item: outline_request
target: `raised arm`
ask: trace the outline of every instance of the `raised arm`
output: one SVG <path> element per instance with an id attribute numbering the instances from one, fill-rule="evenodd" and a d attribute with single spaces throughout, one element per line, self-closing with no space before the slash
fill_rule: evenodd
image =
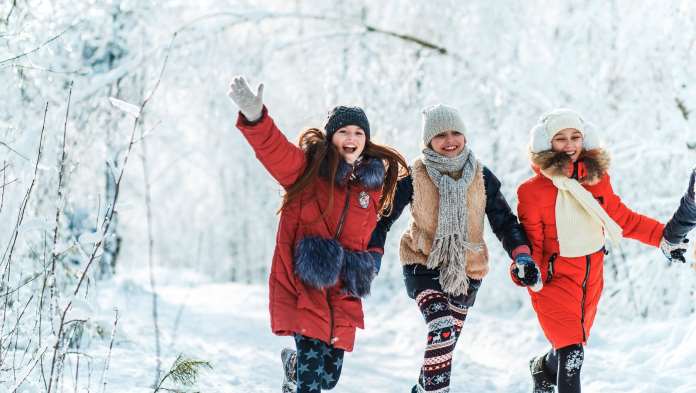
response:
<path id="1" fill-rule="evenodd" d="M 257 93 L 253 93 L 243 77 L 235 77 L 231 84 L 228 94 L 240 109 L 236 125 L 253 149 L 258 159 L 268 171 L 284 188 L 288 188 L 298 179 L 305 167 L 306 163 L 304 152 L 296 145 L 289 142 L 283 133 L 278 129 L 263 103 L 263 84 L 259 85 Z"/>

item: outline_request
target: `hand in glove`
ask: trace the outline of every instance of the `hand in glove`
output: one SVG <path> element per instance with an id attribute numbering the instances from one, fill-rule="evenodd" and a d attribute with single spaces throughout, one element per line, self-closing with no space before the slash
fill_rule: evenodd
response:
<path id="1" fill-rule="evenodd" d="M 515 258 L 515 262 L 512 268 L 512 273 L 519 281 L 523 285 L 529 287 L 533 291 L 537 292 L 542 289 L 543 285 L 541 278 L 541 274 L 537 266 L 531 256 L 525 253 L 520 253 Z"/>
<path id="2" fill-rule="evenodd" d="M 257 121 L 261 118 L 263 106 L 263 91 L 264 87 L 262 83 L 258 86 L 256 95 L 254 94 L 244 77 L 240 76 L 235 76 L 230 86 L 230 90 L 228 92 L 228 96 L 233 100 L 247 120 L 251 122 Z"/>
<path id="3" fill-rule="evenodd" d="M 684 239 L 681 243 L 672 243 L 667 240 L 663 237 L 660 242 L 659 246 L 665 257 L 671 262 L 678 261 L 686 264 L 686 260 L 684 255 L 687 250 L 688 239 Z"/>

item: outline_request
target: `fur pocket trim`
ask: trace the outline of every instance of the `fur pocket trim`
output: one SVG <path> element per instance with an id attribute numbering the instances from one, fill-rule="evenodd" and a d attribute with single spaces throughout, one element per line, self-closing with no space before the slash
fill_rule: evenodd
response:
<path id="1" fill-rule="evenodd" d="M 345 251 L 343 268 L 341 272 L 341 278 L 345 292 L 352 296 L 363 297 L 369 295 L 371 283 L 376 274 L 375 262 L 373 256 L 368 252 L 363 252 Z"/>
<path id="2" fill-rule="evenodd" d="M 319 289 L 329 287 L 335 285 L 338 279 L 343 264 L 344 254 L 344 250 L 338 241 L 334 239 L 325 239 L 318 236 L 309 236 L 302 239 L 296 246 L 294 258 L 294 269 L 295 273 L 305 284 Z"/>

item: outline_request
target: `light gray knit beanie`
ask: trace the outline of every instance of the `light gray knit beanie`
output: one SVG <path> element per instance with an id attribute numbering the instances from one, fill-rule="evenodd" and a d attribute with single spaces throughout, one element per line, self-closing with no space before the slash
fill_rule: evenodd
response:
<path id="1" fill-rule="evenodd" d="M 530 150 L 534 153 L 538 153 L 552 148 L 551 141 L 556 133 L 564 129 L 571 128 L 580 131 L 583 135 L 583 148 L 587 150 L 595 149 L 600 147 L 600 143 L 599 138 L 594 126 L 590 123 L 586 122 L 576 111 L 565 108 L 557 108 L 542 115 L 538 122 L 530 131 Z"/>
<path id="2" fill-rule="evenodd" d="M 426 108 L 422 111 L 423 116 L 422 127 L 422 136 L 424 145 L 428 146 L 434 136 L 449 130 L 457 131 L 466 136 L 465 127 L 459 115 L 459 112 L 455 108 L 441 104 L 437 104 Z"/>

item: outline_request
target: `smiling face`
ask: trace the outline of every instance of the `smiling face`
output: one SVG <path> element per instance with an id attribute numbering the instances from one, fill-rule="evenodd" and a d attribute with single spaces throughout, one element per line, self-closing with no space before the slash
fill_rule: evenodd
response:
<path id="1" fill-rule="evenodd" d="M 556 152 L 563 152 L 570 156 L 573 162 L 577 161 L 578 158 L 582 151 L 583 145 L 583 136 L 581 132 L 573 128 L 566 128 L 556 133 L 551 140 L 552 150 Z"/>
<path id="2" fill-rule="evenodd" d="M 336 148 L 341 156 L 347 163 L 352 164 L 360 157 L 364 149 L 366 142 L 366 136 L 363 129 L 354 125 L 348 125 L 339 129 L 333 134 L 331 142 Z"/>
<path id="3" fill-rule="evenodd" d="M 466 139 L 464 135 L 457 131 L 449 130 L 436 135 L 431 140 L 430 145 L 435 152 L 446 157 L 454 157 L 460 154 L 466 146 Z"/>

